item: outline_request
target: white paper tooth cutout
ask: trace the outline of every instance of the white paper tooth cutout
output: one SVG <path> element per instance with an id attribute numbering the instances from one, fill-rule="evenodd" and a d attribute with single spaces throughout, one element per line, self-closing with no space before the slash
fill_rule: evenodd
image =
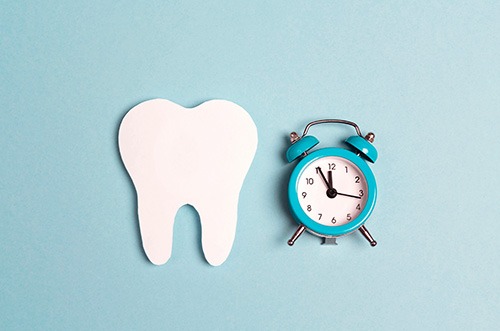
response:
<path id="1" fill-rule="evenodd" d="M 119 131 L 119 146 L 121 157 L 137 191 L 139 223 L 144 250 L 152 263 L 159 265 L 166 263 L 171 255 L 174 219 L 178 209 L 185 204 L 189 204 L 196 208 L 200 216 L 202 231 L 202 246 L 206 260 L 212 265 L 217 266 L 223 263 L 229 255 L 235 236 L 239 193 L 256 151 L 257 145 L 257 129 L 250 115 L 241 107 L 232 102 L 221 100 L 210 100 L 190 110 L 165 99 L 155 99 L 143 102 L 131 109 L 122 120 Z"/>

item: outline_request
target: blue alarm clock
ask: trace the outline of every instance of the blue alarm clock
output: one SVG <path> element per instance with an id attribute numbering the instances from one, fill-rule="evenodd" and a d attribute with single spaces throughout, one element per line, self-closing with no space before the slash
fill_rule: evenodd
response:
<path id="1" fill-rule="evenodd" d="M 336 244 L 336 238 L 359 230 L 370 243 L 372 247 L 377 246 L 376 242 L 364 225 L 374 208 L 377 196 L 377 188 L 375 178 L 367 162 L 375 163 L 379 154 L 373 144 L 375 135 L 371 132 L 363 136 L 357 124 L 346 120 L 328 119 L 310 122 L 305 128 L 301 137 L 295 131 L 290 134 L 291 145 L 286 152 L 288 162 L 299 160 L 291 175 L 288 187 L 288 199 L 292 215 L 299 225 L 297 230 L 288 242 L 291 247 L 304 231 L 323 238 L 325 244 Z M 350 125 L 356 130 L 357 135 L 349 137 L 344 141 L 351 149 L 330 147 L 309 151 L 320 142 L 316 137 L 307 134 L 312 125 L 331 123 Z"/>

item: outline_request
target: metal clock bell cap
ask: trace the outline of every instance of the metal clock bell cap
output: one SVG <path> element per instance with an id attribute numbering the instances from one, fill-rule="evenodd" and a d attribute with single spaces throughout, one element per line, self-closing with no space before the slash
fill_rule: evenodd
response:
<path id="1" fill-rule="evenodd" d="M 374 133 L 370 133 L 364 138 L 358 135 L 352 136 L 346 139 L 345 142 L 352 147 L 364 157 L 364 158 L 373 163 L 377 160 L 378 156 L 378 152 L 371 142 L 373 141 L 374 137 Z"/>
<path id="2" fill-rule="evenodd" d="M 310 135 L 299 138 L 292 135 L 295 133 L 291 133 L 291 138 L 295 137 L 297 139 L 292 141 L 292 145 L 287 149 L 286 154 L 286 158 L 288 162 L 291 162 L 303 155 L 306 152 L 312 148 L 320 142 L 316 137 Z"/>

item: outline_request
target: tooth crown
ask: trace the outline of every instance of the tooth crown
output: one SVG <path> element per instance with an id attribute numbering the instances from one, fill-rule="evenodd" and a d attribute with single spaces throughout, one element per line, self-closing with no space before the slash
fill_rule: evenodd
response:
<path id="1" fill-rule="evenodd" d="M 159 265 L 167 262 L 171 254 L 173 221 L 178 208 L 185 204 L 192 204 L 200 215 L 202 226 L 202 241 L 205 257 L 211 265 L 220 265 L 225 261 L 231 249 L 235 232 L 239 192 L 254 156 L 257 145 L 257 130 L 250 116 L 243 108 L 229 101 L 219 100 L 208 101 L 194 108 L 187 109 L 165 99 L 155 99 L 141 103 L 130 110 L 123 119 L 119 131 L 119 146 L 122 159 L 137 191 L 139 220 L 144 249 L 151 262 Z"/>

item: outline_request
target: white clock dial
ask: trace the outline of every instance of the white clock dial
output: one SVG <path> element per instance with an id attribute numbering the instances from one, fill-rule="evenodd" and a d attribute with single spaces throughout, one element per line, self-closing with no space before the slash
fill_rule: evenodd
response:
<path id="1" fill-rule="evenodd" d="M 330 226 L 338 226 L 346 224 L 353 221 L 362 211 L 365 207 L 368 195 L 368 187 L 366 179 L 362 172 L 355 164 L 348 160 L 341 157 L 332 156 L 328 156 L 319 159 L 309 164 L 298 177 L 297 192 L 300 205 L 304 212 L 313 220 L 323 225 Z"/>

